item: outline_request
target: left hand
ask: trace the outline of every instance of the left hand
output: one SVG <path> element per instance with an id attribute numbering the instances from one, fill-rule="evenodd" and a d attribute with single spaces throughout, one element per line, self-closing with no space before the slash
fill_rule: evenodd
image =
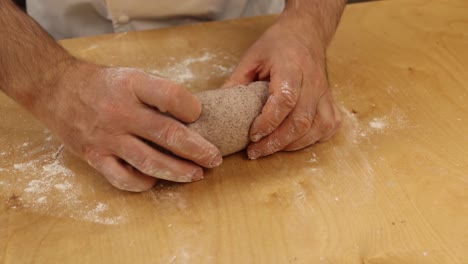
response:
<path id="1" fill-rule="evenodd" d="M 234 72 L 224 86 L 228 87 L 240 84 L 246 85 L 256 80 L 270 80 L 269 91 L 270 95 L 261 113 L 254 121 L 250 130 L 250 138 L 253 143 L 248 148 L 248 155 L 250 159 L 255 159 L 272 154 L 281 150 L 290 151 L 301 149 L 317 142 L 327 140 L 333 136 L 341 125 L 341 114 L 333 99 L 329 87 L 326 70 L 325 49 L 325 43 L 318 38 L 318 34 L 309 34 L 296 28 L 289 22 L 280 20 L 268 29 L 244 55 Z"/>

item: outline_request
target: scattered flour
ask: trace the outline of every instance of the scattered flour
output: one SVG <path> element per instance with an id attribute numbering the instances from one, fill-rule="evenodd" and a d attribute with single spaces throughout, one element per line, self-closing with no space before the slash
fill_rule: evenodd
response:
<path id="1" fill-rule="evenodd" d="M 65 183 L 55 184 L 54 187 L 55 188 L 63 192 L 67 191 L 73 188 L 73 185 L 72 184 L 68 182 L 63 182 Z"/>
<path id="2" fill-rule="evenodd" d="M 385 129 L 388 125 L 388 121 L 384 118 L 374 118 L 369 122 L 369 126 L 374 129 L 381 130 Z"/>
<path id="3" fill-rule="evenodd" d="M 101 216 L 109 210 L 109 206 L 108 205 L 101 202 L 100 202 L 92 209 L 87 211 L 86 215 L 83 218 L 88 221 L 107 225 L 115 225 L 123 222 L 124 220 L 123 216 L 109 216 L 111 217 Z"/>
<path id="4" fill-rule="evenodd" d="M 307 161 L 310 165 L 303 168 L 309 175 L 314 175 L 314 180 L 310 182 L 317 187 L 314 189 L 323 191 L 323 195 L 331 201 L 338 203 L 342 200 L 347 200 L 347 195 L 354 196 L 358 195 L 360 199 L 358 201 L 351 199 L 352 207 L 360 206 L 373 201 L 375 176 L 373 165 L 369 160 L 368 153 L 365 151 L 366 147 L 362 145 L 369 143 L 368 137 L 375 132 L 374 123 L 387 119 L 372 119 L 368 127 L 358 118 L 357 114 L 340 105 L 340 109 L 342 113 L 343 119 L 342 127 L 339 132 L 335 137 L 336 144 L 329 146 L 326 161 L 331 162 L 336 161 L 332 168 L 322 165 L 315 151 Z M 350 179 L 348 173 L 341 173 L 348 169 L 349 163 L 343 161 L 349 160 L 353 162 L 355 168 L 361 169 L 355 176 L 355 178 Z M 339 190 L 334 187 L 341 185 L 333 181 L 353 181 L 354 190 Z M 332 179 L 327 176 L 329 173 L 338 176 Z M 334 169 L 332 173 L 326 170 Z M 377 127 L 385 127 L 386 125 L 381 126 L 377 124 Z"/>
<path id="5" fill-rule="evenodd" d="M 102 212 L 108 210 L 108 205 L 107 205 L 103 203 L 99 202 L 96 207 L 95 210 L 95 212 Z"/>
<path id="6" fill-rule="evenodd" d="M 45 165 L 42 167 L 43 171 L 43 174 L 46 174 L 52 176 L 60 175 L 69 176 L 73 175 L 73 172 L 68 169 L 61 164 L 60 164 L 59 160 L 55 160 L 53 163 Z"/>
<path id="7" fill-rule="evenodd" d="M 37 161 L 33 160 L 33 161 L 22 163 L 14 164 L 13 167 L 15 170 L 24 171 L 22 172 L 26 171 L 30 172 L 30 171 L 34 172 L 38 169 L 36 167 Z"/>
<path id="8" fill-rule="evenodd" d="M 23 191 L 30 193 L 43 193 L 45 189 L 46 190 L 48 189 L 44 181 L 42 180 L 33 180 L 29 182 L 28 187 Z"/>
<path id="9" fill-rule="evenodd" d="M 229 56 L 222 56 L 221 54 L 209 52 L 205 50 L 200 56 L 187 57 L 180 61 L 176 61 L 174 57 L 169 58 L 169 61 L 164 68 L 160 69 L 146 70 L 149 73 L 169 79 L 179 83 L 190 85 L 190 82 L 196 79 L 206 79 L 216 77 L 224 77 L 229 75 L 233 70 L 235 66 L 225 66 L 230 58 Z M 205 64 L 208 68 L 206 73 L 204 70 L 203 74 L 197 74 L 194 66 L 198 64 Z"/>
<path id="10" fill-rule="evenodd" d="M 21 206 L 11 206 L 10 208 L 15 209 L 20 208 L 42 214 L 48 214 L 58 217 L 69 217 L 77 220 L 93 222 L 98 224 L 113 225 L 119 224 L 126 221 L 126 217 L 122 216 L 120 210 L 117 214 L 111 210 L 109 205 L 100 201 L 82 201 L 84 193 L 80 183 L 77 180 L 75 173 L 64 165 L 62 153 L 63 146 L 58 146 L 51 141 L 52 138 L 46 134 L 42 145 L 34 147 L 31 143 L 20 143 L 11 154 L 14 160 L 19 161 L 23 161 L 15 164 L 8 163 L 9 159 L 0 159 L 0 165 L 7 168 L 10 173 L 4 176 L 0 184 L 0 194 L 8 194 L 12 193 L 19 196 L 18 200 L 21 202 Z M 2 152 L 2 156 L 9 154 L 6 152 Z M 89 206 L 90 203 L 96 206 Z"/>
<path id="11" fill-rule="evenodd" d="M 311 158 L 306 162 L 315 163 L 318 161 L 318 157 L 317 157 L 316 153 L 314 153 L 312 154 L 312 158 Z"/>
<path id="12" fill-rule="evenodd" d="M 47 197 L 45 196 L 44 196 L 37 198 L 36 201 L 38 204 L 43 204 L 47 202 Z"/>

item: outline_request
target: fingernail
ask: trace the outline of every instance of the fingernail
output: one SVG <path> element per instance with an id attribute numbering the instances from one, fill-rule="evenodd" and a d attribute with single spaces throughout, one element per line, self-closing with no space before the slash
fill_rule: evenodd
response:
<path id="1" fill-rule="evenodd" d="M 258 150 L 254 149 L 250 149 L 249 151 L 248 149 L 248 155 L 249 159 L 254 160 L 260 157 L 261 156 L 261 152 Z"/>
<path id="2" fill-rule="evenodd" d="M 198 181 L 203 179 L 204 178 L 203 175 L 203 170 L 201 169 L 197 169 L 192 175 L 192 182 L 194 181 Z"/>
<path id="3" fill-rule="evenodd" d="M 251 137 L 252 142 L 257 142 L 263 138 L 263 135 L 259 133 L 254 135 Z"/>
<path id="4" fill-rule="evenodd" d="M 219 166 L 222 162 L 223 160 L 221 155 L 219 154 L 217 154 L 212 160 L 209 165 L 211 167 L 215 167 Z"/>

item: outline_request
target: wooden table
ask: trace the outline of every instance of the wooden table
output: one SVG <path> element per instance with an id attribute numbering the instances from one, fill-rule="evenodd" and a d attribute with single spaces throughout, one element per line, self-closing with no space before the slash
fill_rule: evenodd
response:
<path id="1" fill-rule="evenodd" d="M 183 185 L 160 184 L 150 192 L 135 194 L 116 190 L 83 162 L 60 150 L 60 145 L 46 129 L 4 95 L 0 96 L 0 262 L 5 263 L 380 263 L 468 263 L 468 2 L 464 0 L 395 0 L 348 6 L 329 53 L 329 69 L 331 85 L 344 113 L 344 127 L 332 140 L 295 153 L 282 153 L 256 161 L 248 161 L 243 153 L 228 157 L 220 168 L 208 171 L 205 181 Z M 102 36 L 62 41 L 63 46 L 80 58 L 108 65 L 136 67 L 183 82 L 193 91 L 217 88 L 230 72 L 244 50 L 274 21 L 276 17 L 261 17 L 161 30 Z"/>

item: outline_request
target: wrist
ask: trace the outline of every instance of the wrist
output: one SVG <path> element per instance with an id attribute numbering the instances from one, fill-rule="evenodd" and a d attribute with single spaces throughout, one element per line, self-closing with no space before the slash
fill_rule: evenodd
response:
<path id="1" fill-rule="evenodd" d="M 67 75 L 67 74 L 72 68 L 76 68 L 80 61 L 71 56 L 67 56 L 62 59 L 58 60 L 52 65 L 45 66 L 42 71 L 38 72 L 28 80 L 19 85 L 23 86 L 12 90 L 20 92 L 13 96 L 16 100 L 34 114 L 38 113 L 38 108 L 51 102 L 55 94 L 56 94 Z"/>
<path id="2" fill-rule="evenodd" d="M 315 26 L 311 26 L 311 20 L 304 20 L 294 16 L 289 13 L 283 13 L 277 22 L 277 26 L 284 28 L 281 31 L 291 36 L 298 41 L 319 61 L 324 61 L 326 56 L 327 43 L 320 31 L 319 27 Z"/>
<path id="3" fill-rule="evenodd" d="M 321 54 L 325 54 L 326 49 L 328 45 L 323 29 L 319 22 L 315 19 L 309 14 L 302 12 L 290 9 L 286 9 L 281 15 L 277 23 L 284 28 L 298 39 L 309 49 L 313 49 L 315 53 Z"/>
<path id="4" fill-rule="evenodd" d="M 26 108 L 37 118 L 46 124 L 50 129 L 54 130 L 57 120 L 63 119 L 67 108 L 70 106 L 75 99 L 79 100 L 82 88 L 87 86 L 82 84 L 89 82 L 93 77 L 93 73 L 98 66 L 94 64 L 82 61 L 70 56 L 60 61 L 55 65 L 42 73 L 42 77 L 37 79 L 32 85 L 27 94 L 18 101 Z"/>
<path id="5" fill-rule="evenodd" d="M 304 41 L 309 45 L 319 46 L 323 51 L 322 53 L 325 53 L 328 46 L 333 38 L 346 2 L 346 0 L 288 0 L 286 7 L 280 17 L 279 22 L 285 24 L 290 30 L 303 37 Z"/>

